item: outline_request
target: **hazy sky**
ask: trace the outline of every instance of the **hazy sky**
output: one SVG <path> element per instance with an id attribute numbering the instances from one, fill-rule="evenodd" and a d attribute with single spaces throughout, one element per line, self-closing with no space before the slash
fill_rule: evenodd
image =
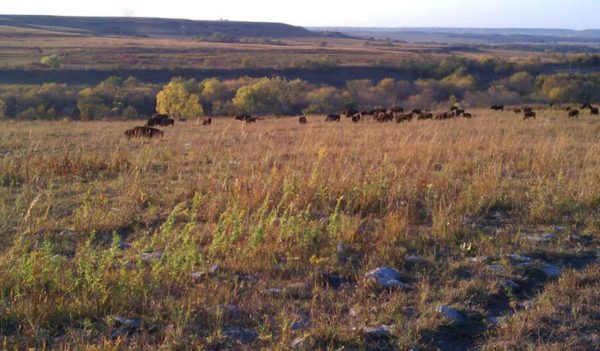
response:
<path id="1" fill-rule="evenodd" d="M 563 28 L 583 29 L 600 28 L 600 0 L 395 0 L 365 0 L 361 1 L 345 0 L 307 0 L 295 1 L 273 0 L 172 0 L 161 1 L 147 0 L 104 0 L 96 1 L 74 0 L 0 0 L 0 14 L 41 14 L 95 16 L 120 16 L 165 17 L 195 19 L 221 19 L 255 21 L 272 21 L 304 26 L 360 26 L 383 27 L 480 27 Z"/>

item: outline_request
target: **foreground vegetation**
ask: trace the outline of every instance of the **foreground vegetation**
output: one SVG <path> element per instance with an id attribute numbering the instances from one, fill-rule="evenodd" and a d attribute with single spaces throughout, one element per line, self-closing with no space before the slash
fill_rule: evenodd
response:
<path id="1" fill-rule="evenodd" d="M 326 124 L 321 117 L 309 117 L 309 124 L 301 127 L 295 119 L 267 119 L 248 126 L 228 118 L 215 118 L 207 128 L 190 121 L 167 129 L 162 140 L 127 140 L 122 132 L 135 122 L 4 122 L 0 134 L 0 344 L 5 349 L 43 348 L 50 349 L 290 349 L 292 342 L 297 349 L 388 349 L 591 350 L 599 347 L 600 271 L 597 259 L 600 235 L 600 121 L 595 115 L 567 121 L 563 112 L 542 111 L 536 121 L 522 121 L 519 116 L 478 110 L 472 120 L 420 121 L 405 124 L 353 123 Z M 380 289 L 363 279 L 366 272 L 381 266 L 397 269 L 406 289 Z M 362 327 L 389 325 L 386 336 L 368 334 Z M 442 305 L 455 309 L 459 317 L 453 321 L 439 312 Z"/>

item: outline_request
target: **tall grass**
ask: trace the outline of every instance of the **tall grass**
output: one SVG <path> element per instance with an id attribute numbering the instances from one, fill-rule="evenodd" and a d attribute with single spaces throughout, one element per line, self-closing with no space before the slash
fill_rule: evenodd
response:
<path id="1" fill-rule="evenodd" d="M 521 234 L 546 231 L 558 224 L 597 239 L 600 228 L 600 123 L 588 115 L 574 122 L 548 111 L 535 121 L 525 122 L 514 116 L 477 111 L 474 120 L 427 121 L 404 124 L 351 123 L 327 124 L 315 116 L 303 127 L 291 119 L 269 119 L 253 125 L 236 124 L 232 119 L 216 119 L 210 128 L 181 123 L 166 132 L 163 140 L 128 140 L 121 134 L 132 123 L 7 123 L 0 132 L 0 194 L 0 344 L 5 348 L 204 348 L 224 341 L 220 326 L 235 324 L 260 330 L 260 340 L 250 348 L 287 348 L 294 335 L 286 326 L 300 315 L 311 315 L 310 333 L 317 345 L 354 345 L 363 341 L 350 328 L 375 323 L 398 323 L 407 333 L 396 341 L 399 347 L 420 345 L 428 332 L 440 325 L 433 316 L 437 302 L 454 303 L 484 315 L 486 300 L 500 286 L 498 279 L 477 270 L 468 281 L 461 278 L 465 257 L 484 256 L 501 258 L 505 253 L 542 250 L 522 241 Z M 376 295 L 360 282 L 362 273 L 379 265 L 403 268 L 412 290 Z M 305 282 L 311 298 L 275 300 L 264 296 L 263 289 Z M 318 285 L 321 272 L 338 272 L 359 283 L 356 288 L 333 292 Z M 140 319 L 144 322 L 141 333 L 113 338 L 115 316 Z M 244 312 L 232 319 L 210 307 L 234 303 Z M 340 260 L 335 247 L 343 242 L 358 254 L 350 261 Z M 205 271 L 216 262 L 220 273 L 197 283 L 191 273 Z M 480 340 L 493 348 L 513 336 L 502 330 L 492 338 Z M 404 258 L 415 254 L 430 263 L 414 270 Z M 564 243 L 538 255 L 568 254 L 571 247 Z M 530 339 L 522 329 L 520 343 L 545 343 L 544 338 Z M 397 306 L 411 306 L 421 313 L 407 316 Z M 351 307 L 358 311 L 358 317 L 345 317 Z M 564 289 L 560 283 L 546 294 Z M 58 129 L 66 138 L 52 137 Z"/>

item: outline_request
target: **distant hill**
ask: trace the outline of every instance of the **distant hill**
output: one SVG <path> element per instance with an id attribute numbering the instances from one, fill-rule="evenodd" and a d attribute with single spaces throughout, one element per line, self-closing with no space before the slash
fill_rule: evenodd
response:
<path id="1" fill-rule="evenodd" d="M 279 38 L 302 37 L 315 37 L 324 36 L 325 34 L 311 31 L 305 28 L 279 23 L 220 21 L 201 21 L 177 19 L 149 18 L 121 17 L 77 17 L 55 16 L 11 15 L 0 15 L 0 26 L 47 30 L 53 32 L 89 35 L 145 36 L 158 37 L 185 37 L 208 36 L 216 33 L 238 37 L 262 37 Z"/>
<path id="2" fill-rule="evenodd" d="M 412 42 L 426 42 L 463 43 L 514 43 L 523 42 L 546 43 L 600 43 L 600 30 L 539 29 L 517 28 L 502 28 L 498 29 L 490 28 L 416 28 L 406 27 L 390 28 L 346 27 L 313 27 L 308 29 L 323 31 L 335 31 L 351 36 L 367 38 L 398 40 Z"/>

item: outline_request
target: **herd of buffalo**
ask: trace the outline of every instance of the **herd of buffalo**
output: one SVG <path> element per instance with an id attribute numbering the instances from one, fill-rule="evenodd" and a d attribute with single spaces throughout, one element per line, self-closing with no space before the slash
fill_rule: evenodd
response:
<path id="1" fill-rule="evenodd" d="M 461 117 L 466 118 L 472 118 L 473 114 L 454 106 L 447 111 L 433 113 L 429 110 L 425 110 L 415 109 L 406 111 L 401 107 L 393 107 L 389 109 L 383 108 L 374 109 L 369 111 L 360 111 L 353 109 L 346 110 L 340 114 L 330 114 L 326 116 L 325 122 L 340 122 L 343 117 L 350 119 L 352 122 L 357 123 L 369 116 L 374 121 L 383 123 L 388 122 L 394 122 L 399 123 L 408 122 L 414 119 L 421 120 L 443 120 Z M 154 127 L 163 127 L 174 126 L 175 120 L 166 115 L 162 114 L 157 114 L 150 118 L 144 126 L 138 126 L 126 131 L 125 134 L 128 138 L 137 137 L 145 137 L 150 138 L 163 136 L 163 131 Z M 580 108 L 564 107 L 564 110 L 567 114 L 569 118 L 578 118 L 584 109 L 589 109 L 591 115 L 599 115 L 599 109 L 589 103 L 585 103 Z M 536 118 L 537 114 L 532 107 L 512 108 L 512 111 L 516 114 L 522 114 L 523 119 Z M 255 123 L 259 119 L 248 114 L 241 114 L 234 118 L 245 123 Z M 506 110 L 504 105 L 491 105 L 491 110 L 504 112 Z M 202 124 L 205 126 L 211 125 L 213 119 L 208 117 L 203 120 Z M 298 120 L 300 124 L 308 124 L 308 119 L 304 116 L 300 116 Z M 181 117 L 180 121 L 187 121 Z"/>

